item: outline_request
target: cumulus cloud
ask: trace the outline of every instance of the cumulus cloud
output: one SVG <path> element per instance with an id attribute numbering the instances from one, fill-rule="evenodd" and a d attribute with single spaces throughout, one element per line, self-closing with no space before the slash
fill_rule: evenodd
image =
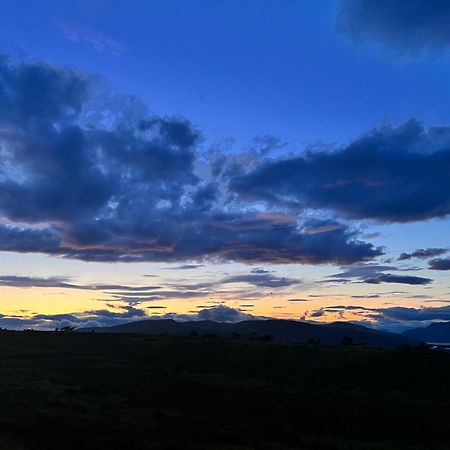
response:
<path id="1" fill-rule="evenodd" d="M 348 263 L 369 259 L 382 254 L 381 249 L 359 239 L 358 231 L 336 221 L 322 220 L 311 222 L 280 211 L 281 205 L 261 211 L 244 202 L 230 202 L 219 171 L 206 177 L 198 175 L 200 134 L 187 119 L 151 116 L 142 104 L 127 97 L 121 97 L 93 81 L 92 77 L 72 69 L 60 68 L 44 63 L 16 61 L 1 56 L 0 61 L 0 156 L 2 163 L 0 171 L 0 251 L 37 252 L 88 261 L 108 261 L 112 262 L 232 260 L 248 263 Z"/>
<path id="2" fill-rule="evenodd" d="M 429 269 L 434 270 L 450 270 L 450 258 L 445 258 L 447 259 L 434 259 L 430 261 L 429 265 Z"/>
<path id="3" fill-rule="evenodd" d="M 445 0 L 416 0 L 402 1 L 380 0 L 340 0 L 337 22 L 338 29 L 352 38 L 355 42 L 378 42 L 398 55 L 408 55 L 422 53 L 433 53 L 447 49 L 450 45 L 450 31 L 448 25 L 450 18 L 450 3 Z"/>
<path id="4" fill-rule="evenodd" d="M 90 310 L 80 313 L 46 314 L 35 314 L 28 317 L 11 316 L 0 314 L 0 327 L 12 329 L 21 329 L 30 328 L 44 330 L 50 330 L 67 326 L 78 328 L 79 327 L 85 327 L 108 326 L 117 325 L 131 321 L 140 320 L 147 317 L 145 311 L 127 304 L 126 306 L 115 306 L 113 311 L 106 309 Z"/>
<path id="5" fill-rule="evenodd" d="M 193 321 L 208 320 L 217 322 L 234 323 L 245 320 L 257 320 L 263 318 L 261 317 L 252 315 L 240 310 L 223 305 L 219 305 L 210 307 L 206 307 L 205 305 L 199 305 L 200 311 L 192 311 L 186 314 L 174 313 L 166 313 L 166 314 L 149 317 L 149 319 L 155 320 L 162 319 L 171 319 L 182 322 L 185 321 Z"/>
<path id="6" fill-rule="evenodd" d="M 317 210 L 334 211 L 337 215 L 350 219 L 373 219 L 383 222 L 395 222 L 402 223 L 446 216 L 450 213 L 450 179 L 447 169 L 450 163 L 450 127 L 437 127 L 426 129 L 419 121 L 411 120 L 398 127 L 388 126 L 377 128 L 341 148 L 331 151 L 311 151 L 297 157 L 266 162 L 251 172 L 233 177 L 230 182 L 231 189 L 242 199 L 249 201 L 264 202 L 268 205 L 282 205 L 295 210 L 309 208 Z M 316 226 L 320 230 L 327 231 L 332 224 L 327 228 Z"/>
<path id="7" fill-rule="evenodd" d="M 441 321 L 450 321 L 450 306 L 432 307 L 421 307 L 419 308 L 396 306 L 382 308 L 368 307 L 357 305 L 330 305 L 307 313 L 304 319 L 310 318 L 322 317 L 328 314 L 339 314 L 341 318 L 352 320 L 356 322 L 361 321 L 367 325 L 394 331 L 400 331 L 409 328 Z M 351 313 L 351 316 L 343 316 L 346 312 Z M 360 318 L 355 320 L 355 316 Z"/>
<path id="8" fill-rule="evenodd" d="M 254 319 L 254 316 L 229 307 L 223 305 L 219 305 L 214 307 L 201 310 L 198 313 L 198 320 L 210 320 L 220 322 L 224 322 L 231 323 L 238 322 L 244 320 L 249 320 Z"/>

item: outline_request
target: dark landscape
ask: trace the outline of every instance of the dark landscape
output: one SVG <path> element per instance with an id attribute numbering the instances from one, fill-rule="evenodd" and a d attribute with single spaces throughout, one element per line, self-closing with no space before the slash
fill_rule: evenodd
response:
<path id="1" fill-rule="evenodd" d="M 236 339 L 241 339 L 301 343 L 318 343 L 333 345 L 344 343 L 356 345 L 362 345 L 384 347 L 397 347 L 403 345 L 418 345 L 423 339 L 380 331 L 346 322 L 326 324 L 315 324 L 296 321 L 282 320 L 251 320 L 234 323 L 217 322 L 208 320 L 200 321 L 178 322 L 172 319 L 162 320 L 145 320 L 108 327 L 77 328 L 76 332 L 119 333 L 135 333 L 151 335 L 182 336 L 230 337 Z"/>
<path id="2" fill-rule="evenodd" d="M 346 345 L 290 344 L 208 337 L 159 337 L 131 334 L 14 331 L 1 331 L 0 336 L 0 422 L 1 448 L 6 450 L 101 449 L 221 449 L 234 450 L 257 449 L 371 449 L 449 449 L 450 391 L 448 380 L 450 369 L 450 355 L 421 346 L 386 349 Z"/>

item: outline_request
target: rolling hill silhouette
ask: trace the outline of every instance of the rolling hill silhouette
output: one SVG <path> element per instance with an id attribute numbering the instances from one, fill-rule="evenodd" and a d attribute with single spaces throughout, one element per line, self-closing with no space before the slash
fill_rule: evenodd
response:
<path id="1" fill-rule="evenodd" d="M 425 327 L 421 327 L 409 330 L 402 333 L 403 336 L 413 339 L 426 342 L 441 343 L 450 343 L 450 322 L 442 322 L 438 323 L 433 323 Z"/>
<path id="2" fill-rule="evenodd" d="M 79 328 L 77 332 L 122 333 L 134 333 L 152 335 L 187 336 L 195 334 L 199 336 L 212 335 L 223 337 L 239 336 L 245 339 L 269 338 L 275 341 L 284 342 L 300 343 L 317 340 L 322 344 L 335 345 L 345 342 L 349 343 L 383 347 L 398 347 L 405 344 L 413 345 L 418 343 L 412 337 L 378 331 L 361 326 L 345 322 L 337 322 L 329 324 L 314 324 L 296 321 L 275 319 L 261 320 L 249 320 L 236 323 L 226 323 L 210 321 L 197 321 L 179 322 L 172 319 L 163 319 L 159 320 L 145 320 L 107 327 Z"/>

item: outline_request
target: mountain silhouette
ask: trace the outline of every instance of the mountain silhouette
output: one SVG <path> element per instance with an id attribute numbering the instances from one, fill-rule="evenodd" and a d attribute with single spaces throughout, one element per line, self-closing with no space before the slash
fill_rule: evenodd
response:
<path id="1" fill-rule="evenodd" d="M 402 335 L 409 338 L 421 341 L 432 343 L 450 343 L 450 322 L 440 322 L 438 323 L 433 323 L 425 327 L 421 327 L 405 331 Z"/>
<path id="2" fill-rule="evenodd" d="M 249 320 L 236 323 L 224 323 L 205 320 L 199 321 L 178 322 L 172 319 L 162 319 L 160 320 L 142 320 L 114 326 L 104 327 L 78 328 L 77 332 L 122 333 L 133 333 L 151 335 L 187 336 L 196 335 L 201 336 L 240 337 L 244 339 L 260 339 L 294 343 L 317 342 L 328 345 L 335 345 L 343 343 L 384 347 L 398 347 L 405 344 L 413 345 L 418 343 L 408 336 L 378 331 L 366 327 L 345 322 L 337 322 L 329 324 L 314 324 L 296 321 L 276 319 L 260 320 Z"/>

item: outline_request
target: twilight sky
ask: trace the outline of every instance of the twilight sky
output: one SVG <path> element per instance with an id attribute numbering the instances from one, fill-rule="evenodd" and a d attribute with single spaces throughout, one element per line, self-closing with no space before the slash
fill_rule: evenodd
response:
<path id="1" fill-rule="evenodd" d="M 443 0 L 255 0 L 73 1 L 18 1 L 0 8 L 0 327 L 49 329 L 65 325 L 107 325 L 153 317 L 234 321 L 247 318 L 272 317 L 312 321 L 345 320 L 396 331 L 450 318 L 450 91 L 446 88 L 450 71 L 450 2 Z"/>

